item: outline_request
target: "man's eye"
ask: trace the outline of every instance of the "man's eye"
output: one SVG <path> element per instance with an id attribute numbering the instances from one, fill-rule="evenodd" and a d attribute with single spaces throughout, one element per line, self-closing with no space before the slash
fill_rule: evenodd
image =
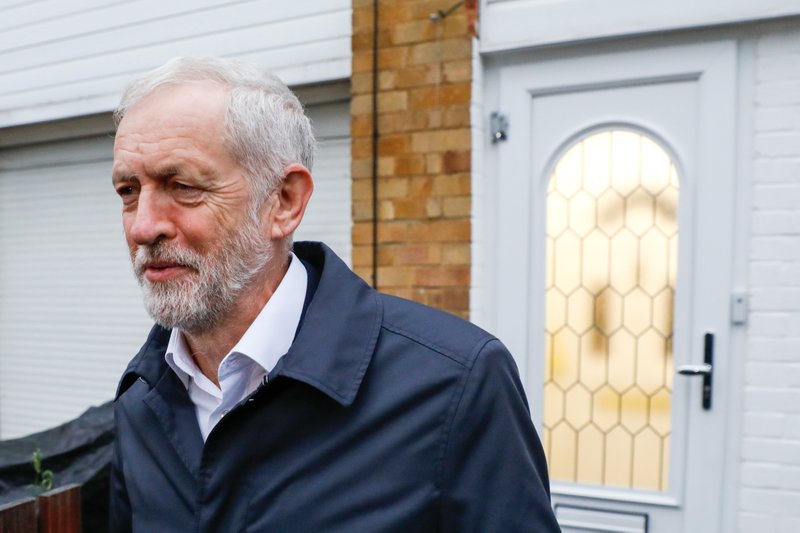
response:
<path id="1" fill-rule="evenodd" d="M 138 196 L 138 188 L 133 185 L 121 185 L 116 188 L 117 195 L 121 198 L 123 206 L 125 207 L 134 205 L 137 200 Z"/>
<path id="2" fill-rule="evenodd" d="M 182 182 L 172 181 L 171 187 L 175 195 L 180 199 L 191 201 L 198 200 L 202 193 L 202 190 L 191 185 Z"/>

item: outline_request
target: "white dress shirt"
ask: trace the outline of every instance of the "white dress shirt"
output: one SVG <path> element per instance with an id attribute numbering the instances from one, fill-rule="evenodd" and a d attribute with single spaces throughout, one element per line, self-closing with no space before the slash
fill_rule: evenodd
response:
<path id="1" fill-rule="evenodd" d="M 165 356 L 166 362 L 178 376 L 186 387 L 190 398 L 194 405 L 198 422 L 204 442 L 213 428 L 226 413 L 255 390 L 269 371 L 273 369 L 279 358 L 287 352 L 291 345 L 301 317 L 307 288 L 307 272 L 298 258 L 292 252 L 289 268 L 277 288 L 248 329 L 221 362 L 218 371 L 219 388 L 202 373 L 194 361 L 182 332 L 176 328 L 172 330 Z"/>

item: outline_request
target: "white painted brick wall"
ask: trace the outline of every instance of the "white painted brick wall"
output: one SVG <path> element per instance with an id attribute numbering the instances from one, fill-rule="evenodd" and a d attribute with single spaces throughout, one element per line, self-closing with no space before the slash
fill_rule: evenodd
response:
<path id="1" fill-rule="evenodd" d="M 757 48 L 757 66 L 751 239 L 750 248 L 750 274 L 751 308 L 745 382 L 738 519 L 738 531 L 750 533 L 795 533 L 800 531 L 800 30 L 772 30 L 760 38 Z"/>

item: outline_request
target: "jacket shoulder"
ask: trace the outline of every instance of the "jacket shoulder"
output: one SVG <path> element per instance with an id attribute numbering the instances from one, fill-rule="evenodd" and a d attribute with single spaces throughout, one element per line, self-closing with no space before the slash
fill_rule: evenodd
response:
<path id="1" fill-rule="evenodd" d="M 384 311 L 382 328 L 395 334 L 403 336 L 414 342 L 425 346 L 466 366 L 471 366 L 483 346 L 490 341 L 496 340 L 494 336 L 477 326 L 455 315 L 418 303 L 389 295 L 381 294 Z"/>

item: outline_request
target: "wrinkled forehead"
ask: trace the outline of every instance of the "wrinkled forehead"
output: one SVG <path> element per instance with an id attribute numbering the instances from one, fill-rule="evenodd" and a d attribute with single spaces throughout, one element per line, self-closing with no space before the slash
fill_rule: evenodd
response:
<path id="1" fill-rule="evenodd" d="M 180 139 L 184 140 L 201 139 L 207 141 L 215 138 L 221 145 L 224 134 L 224 123 L 227 104 L 227 91 L 216 84 L 191 84 L 189 85 L 172 85 L 160 87 L 131 107 L 119 123 L 115 137 L 115 153 L 118 147 L 161 142 L 170 139 Z"/>
<path id="2" fill-rule="evenodd" d="M 195 162 L 199 165 L 219 165 L 230 169 L 235 162 L 226 146 L 224 121 L 226 106 L 226 91 L 215 85 L 194 85 L 163 86 L 130 108 L 120 122 L 116 133 L 114 147 L 114 174 L 151 172 L 150 166 L 173 166 L 188 160 Z"/>
<path id="3" fill-rule="evenodd" d="M 196 82 L 165 85 L 157 88 L 130 107 L 121 120 L 117 129 L 117 136 L 145 132 L 163 127 L 178 128 L 189 132 L 193 129 L 201 129 L 222 131 L 224 123 L 229 91 L 221 85 L 210 82 Z"/>

